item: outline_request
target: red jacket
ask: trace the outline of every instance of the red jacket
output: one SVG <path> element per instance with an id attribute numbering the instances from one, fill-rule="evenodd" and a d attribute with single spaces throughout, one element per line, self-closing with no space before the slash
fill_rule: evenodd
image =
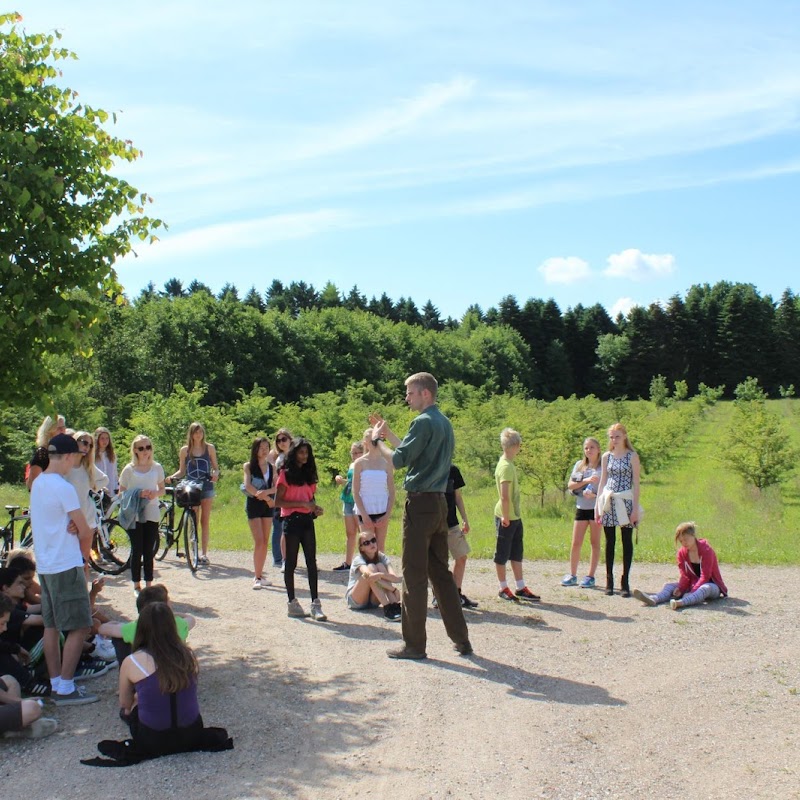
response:
<path id="1" fill-rule="evenodd" d="M 711 582 L 715 583 L 719 588 L 722 596 L 727 596 L 727 588 L 722 579 L 716 554 L 705 539 L 697 539 L 697 546 L 701 568 L 701 573 L 698 578 L 689 559 L 687 548 L 681 547 L 677 554 L 677 562 L 680 573 L 678 588 L 685 594 L 695 591 L 705 584 Z"/>

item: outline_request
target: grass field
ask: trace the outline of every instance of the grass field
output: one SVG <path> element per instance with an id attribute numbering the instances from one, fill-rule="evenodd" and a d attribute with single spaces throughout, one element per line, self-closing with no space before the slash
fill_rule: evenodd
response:
<path id="1" fill-rule="evenodd" d="M 680 521 L 695 520 L 701 536 L 710 540 L 722 562 L 733 564 L 800 565 L 800 475 L 794 473 L 784 485 L 761 492 L 746 486 L 726 465 L 720 441 L 733 409 L 731 403 L 720 403 L 709 410 L 686 440 L 675 442 L 676 456 L 665 469 L 655 474 L 643 474 L 641 500 L 646 513 L 639 530 L 636 561 L 664 562 L 674 560 L 673 531 Z M 569 497 L 555 492 L 541 509 L 523 478 L 523 511 L 527 559 L 568 560 L 574 506 Z M 212 547 L 235 550 L 251 548 L 251 539 L 244 513 L 244 496 L 239 492 L 240 475 L 228 475 L 220 482 L 212 519 Z M 475 557 L 490 558 L 494 548 L 493 508 L 497 497 L 493 485 L 474 490 L 468 486 L 462 490 L 471 524 L 470 542 Z M 327 513 L 317 521 L 318 551 L 332 554 L 335 563 L 345 544 L 338 492 L 333 486 L 320 488 L 317 499 Z M 782 414 L 790 425 L 795 444 L 800 446 L 800 400 L 770 401 L 770 408 Z M 387 545 L 388 553 L 399 554 L 403 492 L 398 490 L 398 503 L 393 515 Z M 28 504 L 25 487 L 0 485 L 0 499 L 5 503 Z M 576 459 L 580 454 L 580 443 L 576 443 Z M 328 566 L 323 555 L 319 566 Z"/>

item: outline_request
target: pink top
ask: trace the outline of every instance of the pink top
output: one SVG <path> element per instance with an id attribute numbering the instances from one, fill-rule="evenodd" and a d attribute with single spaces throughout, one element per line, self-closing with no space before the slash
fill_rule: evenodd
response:
<path id="1" fill-rule="evenodd" d="M 278 475 L 278 478 L 275 484 L 276 487 L 282 485 L 286 487 L 283 499 L 296 502 L 313 502 L 316 491 L 316 484 L 303 484 L 297 485 L 288 483 L 286 479 L 286 474 L 285 470 L 281 470 Z M 280 517 L 287 517 L 294 513 L 300 513 L 309 514 L 313 512 L 310 509 L 304 508 L 290 508 L 280 507 Z"/>
<path id="2" fill-rule="evenodd" d="M 695 591 L 705 584 L 712 582 L 718 586 L 722 595 L 727 596 L 727 588 L 722 578 L 715 552 L 705 539 L 697 539 L 698 554 L 700 559 L 701 573 L 698 578 L 689 559 L 687 548 L 681 546 L 676 557 L 680 573 L 678 587 L 684 594 Z"/>

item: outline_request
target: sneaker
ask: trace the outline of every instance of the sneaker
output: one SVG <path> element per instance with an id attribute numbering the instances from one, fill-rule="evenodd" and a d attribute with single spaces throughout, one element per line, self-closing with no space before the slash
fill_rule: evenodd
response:
<path id="1" fill-rule="evenodd" d="M 85 687 L 79 685 L 74 691 L 69 694 L 56 694 L 52 695 L 53 702 L 57 706 L 79 705 L 97 702 L 100 699 L 95 695 L 88 693 Z"/>
<path id="2" fill-rule="evenodd" d="M 643 603 L 648 606 L 656 606 L 657 604 L 655 598 L 652 596 L 643 592 L 636 587 L 633 591 L 633 597 L 639 600 Z"/>
<path id="3" fill-rule="evenodd" d="M 568 574 L 561 580 L 561 585 L 565 587 L 574 586 L 578 586 L 577 576 Z"/>
<path id="4" fill-rule="evenodd" d="M 58 727 L 58 721 L 52 718 L 41 717 L 19 731 L 10 731 L 3 734 L 3 738 L 27 738 L 36 739 L 43 738 L 50 735 L 56 731 Z"/>
<path id="5" fill-rule="evenodd" d="M 52 689 L 50 685 L 45 683 L 34 682 L 29 684 L 24 688 L 22 688 L 22 695 L 27 698 L 43 698 L 51 696 Z"/>
<path id="6" fill-rule="evenodd" d="M 581 588 L 595 588 L 595 578 L 590 576 L 586 576 L 581 580 L 580 585 Z"/>
<path id="7" fill-rule="evenodd" d="M 519 598 L 515 596 L 513 592 L 507 587 L 499 591 L 498 596 L 501 599 L 508 601 L 515 602 L 519 602 Z"/>
<path id="8" fill-rule="evenodd" d="M 477 602 L 473 601 L 463 594 L 464 593 L 459 592 L 459 595 L 462 608 L 477 608 L 479 604 Z"/>
<path id="9" fill-rule="evenodd" d="M 454 649 L 462 656 L 468 656 L 473 654 L 473 649 L 470 642 L 467 639 L 467 641 L 455 644 Z"/>
<path id="10" fill-rule="evenodd" d="M 205 555 L 200 555 L 198 559 L 198 563 L 201 565 L 209 565 L 210 563 L 209 558 Z"/>
<path id="11" fill-rule="evenodd" d="M 674 598 L 670 600 L 670 608 L 675 611 L 676 611 L 683 607 L 681 601 Z"/>
<path id="12" fill-rule="evenodd" d="M 116 661 L 116 653 L 113 644 L 106 638 L 97 634 L 94 639 L 94 648 L 92 652 L 93 657 L 108 662 Z"/>
<path id="13" fill-rule="evenodd" d="M 392 621 L 400 621 L 402 617 L 401 603 L 391 603 L 384 606 L 384 615 L 387 620 Z"/>
<path id="14" fill-rule="evenodd" d="M 334 567 L 332 571 L 348 571 L 350 568 L 350 564 L 349 564 L 345 561 L 344 561 L 338 566 Z"/>
<path id="15" fill-rule="evenodd" d="M 422 660 L 427 658 L 427 654 L 424 652 L 419 652 L 411 650 L 404 646 L 398 649 L 387 650 L 387 655 L 389 658 L 403 660 Z"/>
<path id="16" fill-rule="evenodd" d="M 432 606 L 434 609 L 438 609 L 438 600 L 434 594 L 432 601 Z"/>
<path id="17" fill-rule="evenodd" d="M 323 611 L 321 607 L 321 603 L 318 599 L 311 602 L 311 617 L 316 621 L 326 621 L 327 617 Z"/>
<path id="18" fill-rule="evenodd" d="M 280 571 L 282 574 L 285 573 L 286 567 L 285 562 L 282 562 L 280 566 Z"/>
<path id="19" fill-rule="evenodd" d="M 516 596 L 521 599 L 533 602 L 540 602 L 541 598 L 537 595 L 531 592 L 527 586 L 525 586 L 521 589 L 516 591 Z"/>
<path id="20" fill-rule="evenodd" d="M 264 588 L 272 586 L 272 583 L 270 579 L 268 579 L 264 574 L 260 579 L 260 583 L 262 588 Z"/>
<path id="21" fill-rule="evenodd" d="M 110 670 L 110 665 L 106 662 L 99 659 L 90 659 L 80 661 L 76 670 L 73 679 L 76 681 L 93 679 L 106 674 Z"/>
<path id="22" fill-rule="evenodd" d="M 298 600 L 295 597 L 295 599 L 288 601 L 288 616 L 294 618 L 304 618 L 309 616 L 304 610 Z"/>
<path id="23" fill-rule="evenodd" d="M 135 598 L 138 599 L 139 595 L 140 595 L 141 589 L 136 587 L 133 588 L 133 593 Z"/>
<path id="24" fill-rule="evenodd" d="M 261 590 L 262 588 L 262 579 L 258 577 L 254 577 L 252 585 L 252 589 L 255 590 Z"/>

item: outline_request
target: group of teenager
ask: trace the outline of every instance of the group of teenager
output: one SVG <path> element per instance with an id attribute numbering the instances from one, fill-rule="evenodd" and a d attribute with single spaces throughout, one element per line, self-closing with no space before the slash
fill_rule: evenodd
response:
<path id="1" fill-rule="evenodd" d="M 464 609 L 476 607 L 462 592 L 469 524 L 461 491 L 465 481 L 454 463 L 453 428 L 436 403 L 438 384 L 430 373 L 417 373 L 406 379 L 406 403 L 418 413 L 402 440 L 377 413 L 371 416 L 362 440 L 351 447 L 352 462 L 346 476 L 340 476 L 347 546 L 342 568 L 350 571 L 344 600 L 353 611 L 382 607 L 387 619 L 401 622 L 403 646 L 387 652 L 394 659 L 426 659 L 427 598 L 430 585 L 447 633 L 459 655 L 473 654 Z M 47 462 L 31 480 L 31 514 L 40 585 L 44 656 L 55 703 L 77 704 L 96 700 L 75 683 L 75 670 L 94 626 L 85 566 L 92 535 L 75 486 L 64 479 L 87 455 L 79 437 L 56 431 L 47 444 Z M 608 430 L 609 446 L 603 455 L 595 438 L 584 441 L 584 458 L 576 463 L 568 483 L 577 500 L 570 571 L 561 584 L 575 587 L 582 542 L 590 528 L 592 553 L 588 574 L 579 584 L 585 588 L 594 587 L 602 526 L 606 539 L 606 594 L 613 594 L 616 527 L 620 528 L 623 550 L 622 596 L 634 596 L 649 606 L 669 602 L 674 610 L 728 594 L 713 550 L 689 522 L 677 527 L 679 579 L 652 595 L 630 587 L 634 528 L 639 519 L 639 460 L 621 423 Z M 272 448 L 266 436 L 253 440 L 250 459 L 243 466 L 245 509 L 254 544 L 254 590 L 271 584 L 263 572 L 271 543 L 274 566 L 282 565 L 289 616 L 326 620 L 319 598 L 314 520 L 324 512 L 316 501 L 318 474 L 311 442 L 281 429 Z M 183 641 L 189 626 L 179 623 L 164 598 L 150 598 L 152 577 L 142 553 L 146 587 L 137 595 L 153 605 L 125 641 L 133 648 L 120 670 L 120 705 L 141 755 L 174 747 L 219 749 L 231 745 L 227 737 L 205 735 L 196 697 L 197 662 Z M 523 443 L 519 432 L 507 427 L 500 433 L 501 454 L 495 472 L 498 499 L 494 511 L 496 531 L 495 563 L 500 599 L 516 603 L 541 601 L 525 583 L 522 567 L 524 553 L 519 474 L 515 462 Z M 152 443 L 145 437 L 134 439 L 130 463 L 119 477 L 119 491 L 137 488 L 148 506 L 163 492 L 164 472 L 152 459 Z M 0 724 L 23 730 L 42 715 L 21 699 L 18 682 L 5 674 L 0 681 Z M 383 549 L 394 500 L 394 469 L 405 469 L 401 575 L 395 572 Z M 191 472 L 191 462 L 206 457 L 210 486 L 218 474 L 214 447 L 206 443 L 204 429 L 191 427 L 175 479 Z M 310 615 L 304 610 L 295 594 L 295 571 L 301 547 L 305 558 L 311 605 Z M 7 602 L 0 594 L 0 632 L 8 625 Z M 155 471 L 155 486 L 134 481 Z M 117 630 L 107 624 L 98 631 L 116 637 Z M 118 758 L 118 743 L 106 743 L 106 749 Z M 506 569 L 510 561 L 515 586 L 509 587 Z M 38 723 L 42 732 L 52 723 Z"/>

